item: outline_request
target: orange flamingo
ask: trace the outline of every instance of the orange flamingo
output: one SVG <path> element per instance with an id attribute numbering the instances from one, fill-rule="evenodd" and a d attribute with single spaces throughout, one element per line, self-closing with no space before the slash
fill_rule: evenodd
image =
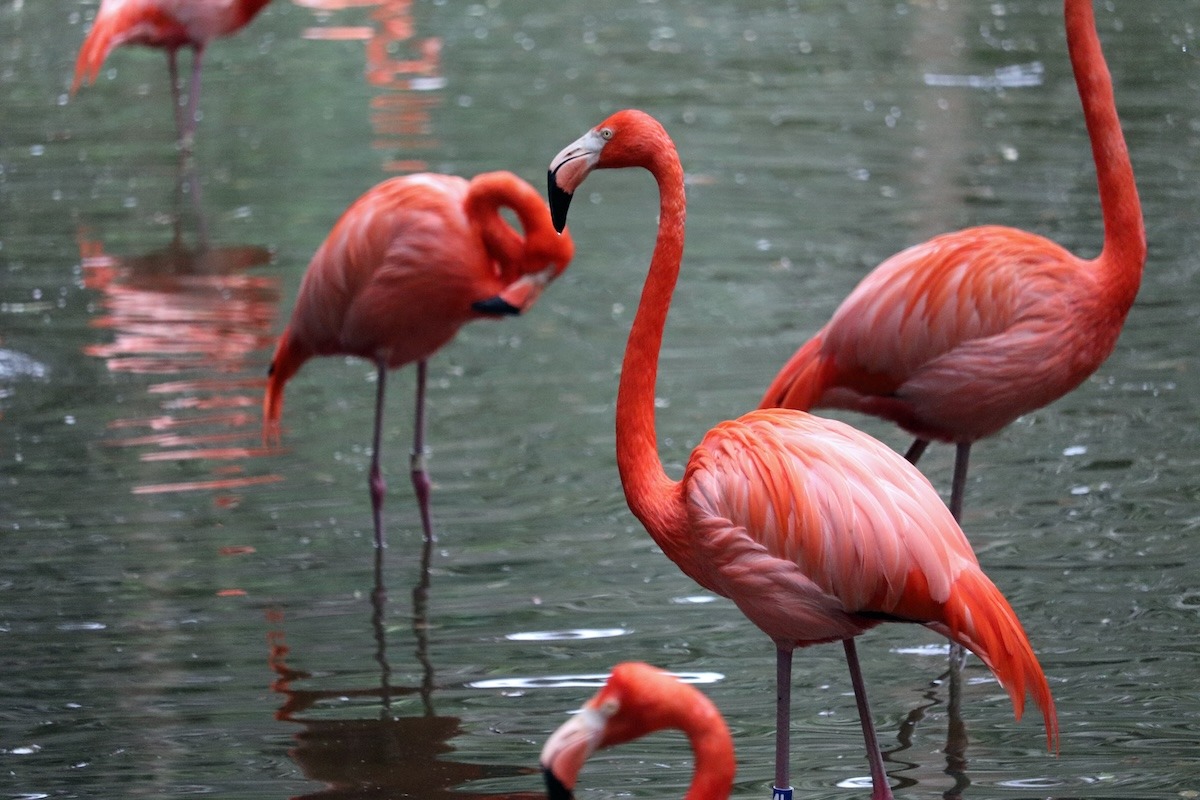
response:
<path id="1" fill-rule="evenodd" d="M 594 168 L 644 167 L 654 175 L 660 192 L 659 224 L 652 260 L 625 352 L 616 406 L 617 463 L 628 504 L 664 553 L 698 584 L 729 599 L 775 642 L 777 653 L 777 697 L 776 788 L 787 798 L 791 663 L 793 648 L 841 640 L 849 666 L 866 742 L 876 800 L 891 797 L 862 682 L 853 638 L 883 621 L 921 623 L 974 651 L 1008 690 L 1019 718 L 1028 689 L 1042 710 L 1050 746 L 1057 747 L 1057 719 L 1048 683 L 1013 609 L 981 569 L 963 533 L 930 484 L 913 465 L 876 440 L 844 424 L 790 409 L 760 409 L 711 429 L 692 453 L 679 482 L 667 476 L 657 451 L 654 391 L 663 330 L 682 258 L 686 209 L 682 168 L 673 142 L 660 124 L 642 111 L 619 111 L 560 152 L 551 163 L 549 173 L 550 210 L 556 227 L 562 230 L 571 196 Z"/>
<path id="2" fill-rule="evenodd" d="M 175 119 L 180 141 L 189 146 L 194 135 L 204 50 L 212 39 L 233 34 L 249 23 L 270 0 L 102 0 L 92 27 L 81 48 L 77 59 L 71 93 L 75 93 L 83 82 L 94 82 L 103 63 L 112 50 L 122 45 L 137 44 L 165 49 L 167 54 Z M 177 52 L 184 45 L 193 48 L 192 71 L 186 113 L 181 110 Z"/>
<path id="3" fill-rule="evenodd" d="M 420 511 L 425 541 L 433 540 L 428 503 L 430 484 L 424 461 L 424 407 L 427 360 L 472 319 L 520 314 L 534 304 L 544 288 L 563 271 L 573 256 L 572 240 L 556 235 L 545 203 L 531 186 L 510 172 L 491 172 L 467 180 L 460 177 L 426 173 L 391 178 L 370 189 L 345 211 L 313 258 L 302 281 L 293 314 L 273 357 L 264 402 L 264 439 L 278 439 L 284 386 L 309 357 L 331 355 L 353 355 L 373 361 L 378 369 L 372 458 L 369 479 L 377 547 L 384 546 L 382 507 L 385 485 L 379 463 L 386 370 L 417 362 L 416 401 L 411 476 Z M 514 211 L 525 233 L 522 237 L 500 214 L 502 207 Z"/>
<path id="4" fill-rule="evenodd" d="M 950 508 L 960 520 L 971 443 L 997 432 L 1021 415 L 1051 403 L 1077 387 L 1110 356 L 1140 284 L 1146 250 L 1143 220 L 1130 160 L 1114 103 L 1112 83 L 1097 35 L 1092 0 L 1064 0 L 1067 43 L 1097 172 L 1104 231 L 1103 251 L 1093 260 L 1080 259 L 1050 240 L 1021 230 L 997 226 L 976 227 L 944 234 L 892 256 L 870 273 L 841 304 L 829 322 L 793 355 L 771 383 L 760 406 L 808 410 L 822 406 L 851 409 L 890 420 L 917 437 L 906 456 L 914 464 L 932 439 L 956 444 Z"/>
<path id="5" fill-rule="evenodd" d="M 723 717 L 712 702 L 694 687 L 655 667 L 639 662 L 626 662 L 615 666 L 605 685 L 573 716 L 553 733 L 543 747 L 540 760 L 550 800 L 567 800 L 571 798 L 578 774 L 586 761 L 596 750 L 625 743 L 664 729 L 679 729 L 688 736 L 694 755 L 693 779 L 684 800 L 726 800 L 730 795 L 736 767 L 732 738 Z"/>

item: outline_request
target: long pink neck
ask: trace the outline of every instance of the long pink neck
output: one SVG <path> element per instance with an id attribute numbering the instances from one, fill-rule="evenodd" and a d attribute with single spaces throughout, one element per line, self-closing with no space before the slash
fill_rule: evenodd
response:
<path id="1" fill-rule="evenodd" d="M 682 168 L 674 146 L 664 133 L 651 163 L 643 165 L 655 176 L 660 192 L 660 214 L 657 238 L 638 309 L 631 328 L 621 371 L 616 408 L 616 439 L 618 468 L 629 507 L 662 547 L 662 537 L 680 529 L 684 511 L 680 496 L 680 485 L 666 474 L 658 453 L 655 420 L 655 390 L 658 361 L 667 314 L 682 260 L 686 211 Z"/>
<path id="2" fill-rule="evenodd" d="M 727 729 L 719 719 L 716 724 L 706 718 L 696 719 L 694 724 L 684 728 L 692 746 L 694 757 L 694 769 L 692 781 L 683 800 L 728 800 L 736 768 L 736 763 L 731 740 Z"/>
<path id="3" fill-rule="evenodd" d="M 490 257 L 498 263 L 502 274 L 508 282 L 520 276 L 515 274 L 525 247 L 525 240 L 500 214 L 500 207 L 512 207 L 525 230 L 529 227 L 529 212 L 513 190 L 511 182 L 500 173 L 485 173 L 472 179 L 465 203 L 467 216 L 477 228 Z"/>
<path id="4" fill-rule="evenodd" d="M 1146 245 L 1143 218 L 1128 151 L 1117 114 L 1111 77 L 1105 61 L 1096 27 L 1092 0 L 1065 0 L 1064 9 L 1067 44 L 1095 161 L 1105 235 L 1103 250 L 1096 262 L 1105 272 L 1111 291 L 1128 309 L 1139 287 L 1146 253 Z"/>

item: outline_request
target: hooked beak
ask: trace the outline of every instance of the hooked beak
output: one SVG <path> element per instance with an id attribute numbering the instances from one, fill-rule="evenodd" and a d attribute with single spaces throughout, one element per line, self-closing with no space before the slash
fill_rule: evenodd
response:
<path id="1" fill-rule="evenodd" d="M 574 194 L 560 188 L 556 179 L 556 174 L 553 170 L 548 172 L 548 203 L 553 225 L 556 231 L 561 234 L 565 227 L 568 209 Z"/>
<path id="2" fill-rule="evenodd" d="M 565 800 L 570 797 L 578 775 L 587 759 L 595 752 L 604 734 L 607 718 L 596 710 L 585 706 L 582 710 L 571 717 L 551 735 L 542 749 L 540 760 L 550 800 Z"/>
<path id="3" fill-rule="evenodd" d="M 522 314 L 534 305 L 547 285 L 559 274 L 560 268 L 556 265 L 551 265 L 540 271 L 525 275 L 508 286 L 496 296 L 472 303 L 472 307 L 475 311 L 492 316 L 509 316 Z"/>
<path id="4" fill-rule="evenodd" d="M 505 316 L 513 316 L 521 314 L 521 309 L 511 304 L 505 300 L 499 295 L 487 299 L 474 302 L 470 306 L 476 312 L 490 316 L 500 317 Z"/>
<path id="5" fill-rule="evenodd" d="M 554 227 L 560 234 L 565 227 L 567 212 L 574 192 L 590 172 L 597 166 L 601 152 L 607 140 L 594 128 L 558 153 L 551 162 L 548 171 L 548 202 Z"/>

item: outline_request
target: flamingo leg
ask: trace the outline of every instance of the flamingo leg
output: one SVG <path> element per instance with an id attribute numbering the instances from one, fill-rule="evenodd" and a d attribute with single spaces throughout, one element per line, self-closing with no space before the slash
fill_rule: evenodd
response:
<path id="1" fill-rule="evenodd" d="M 905 459 L 915 466 L 931 442 L 928 439 L 916 438 L 904 456 Z"/>
<path id="2" fill-rule="evenodd" d="M 178 135 L 182 138 L 184 121 L 182 117 L 179 79 L 177 57 L 177 48 L 167 48 L 167 54 L 173 114 Z"/>
<path id="3" fill-rule="evenodd" d="M 425 360 L 417 361 L 416 395 L 413 445 L 410 462 L 411 478 L 420 513 L 424 540 L 429 543 L 437 540 L 432 529 L 429 501 L 431 484 L 426 467 L 426 452 L 424 443 L 426 372 L 427 364 Z"/>
<path id="4" fill-rule="evenodd" d="M 775 779 L 773 790 L 773 800 L 792 800 L 792 788 L 790 783 L 790 702 L 793 647 L 777 646 L 777 698 L 776 721 L 776 756 Z"/>
<path id="5" fill-rule="evenodd" d="M 860 666 L 853 637 L 842 640 L 864 736 L 872 781 L 872 800 L 893 800 L 893 796 L 887 776 L 873 723 Z"/>
<path id="6" fill-rule="evenodd" d="M 386 484 L 380 466 L 380 457 L 382 433 L 382 426 L 387 370 L 386 361 L 380 360 L 376 363 L 378 368 L 372 456 L 369 478 L 369 483 L 375 534 L 375 546 L 377 550 L 386 547 L 386 542 L 383 521 L 383 503 L 386 490 Z"/>
<path id="7" fill-rule="evenodd" d="M 197 120 L 198 102 L 200 92 L 202 64 L 204 49 L 203 45 L 195 45 L 186 114 L 180 132 L 181 144 L 184 150 L 190 152 L 193 145 Z"/>

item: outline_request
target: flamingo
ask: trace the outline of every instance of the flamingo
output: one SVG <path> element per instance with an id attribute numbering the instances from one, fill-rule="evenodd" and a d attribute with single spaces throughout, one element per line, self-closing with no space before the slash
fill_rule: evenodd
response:
<path id="1" fill-rule="evenodd" d="M 571 197 L 593 169 L 643 167 L 656 178 L 660 196 L 659 221 L 652 259 L 625 351 L 616 404 L 616 459 L 628 506 L 663 552 L 702 587 L 729 599 L 774 642 L 777 654 L 776 797 L 791 798 L 788 771 L 791 661 L 794 648 L 841 640 L 850 671 L 866 743 L 875 800 L 892 797 L 870 717 L 854 637 L 885 621 L 921 623 L 975 652 L 1007 689 L 1019 719 L 1028 690 L 1043 712 L 1049 747 L 1057 748 L 1057 719 L 1049 686 L 1025 633 L 1011 606 L 982 570 L 965 536 L 935 490 L 914 466 L 880 442 L 844 424 L 791 409 L 759 409 L 710 429 L 689 457 L 681 481 L 668 477 L 658 453 L 655 425 L 655 385 L 664 325 L 682 259 L 686 210 L 682 167 L 674 144 L 658 120 L 639 110 L 620 110 L 561 151 L 551 162 L 548 177 L 551 213 L 556 228 L 563 230 Z"/>
<path id="2" fill-rule="evenodd" d="M 1097 173 L 1104 232 L 1103 248 L 1097 257 L 1084 260 L 1044 237 L 1009 227 L 980 226 L 943 234 L 891 256 L 866 276 L 836 310 L 829 322 L 795 353 L 775 377 L 760 403 L 761 407 L 850 409 L 890 420 L 917 438 L 905 456 L 915 464 L 932 439 L 957 446 L 949 505 L 956 519 L 961 517 L 970 448 L 975 441 L 993 435 L 1021 415 L 1049 404 L 1078 386 L 1110 356 L 1140 285 L 1146 250 L 1144 224 L 1130 160 L 1115 106 L 1112 82 L 1097 33 L 1092 0 L 1064 0 L 1067 43 Z"/>
<path id="3" fill-rule="evenodd" d="M 189 148 L 194 135 L 204 50 L 212 39 L 233 34 L 249 23 L 270 0 L 102 0 L 94 22 L 78 54 L 71 91 L 72 96 L 84 82 L 94 82 L 103 63 L 113 49 L 128 44 L 137 44 L 165 49 L 167 54 L 176 127 L 181 142 Z M 180 87 L 176 52 L 185 45 L 193 49 L 192 73 L 186 112 L 181 116 Z"/>
<path id="4" fill-rule="evenodd" d="M 384 546 L 382 508 L 385 486 L 380 461 L 386 370 L 417 362 L 417 377 L 411 477 L 419 507 L 425 542 L 434 540 L 428 505 L 430 485 L 424 458 L 424 410 L 427 360 L 453 337 L 464 323 L 481 318 L 520 314 L 535 304 L 543 289 L 565 269 L 575 252 L 571 240 L 555 234 L 545 202 L 533 187 L 508 171 L 483 173 L 470 180 L 455 176 L 425 173 L 391 178 L 370 189 L 344 212 L 314 256 L 302 280 L 294 310 L 273 357 L 263 404 L 264 441 L 278 440 L 284 385 L 312 356 L 347 355 L 370 359 L 378 369 L 372 457 L 369 478 L 377 549 Z M 503 207 L 514 211 L 525 233 L 521 236 L 499 213 Z"/>
<path id="5" fill-rule="evenodd" d="M 614 667 L 605 685 L 574 715 L 551 735 L 543 747 L 540 760 L 550 800 L 567 800 L 571 798 L 578 774 L 586 761 L 596 750 L 625 743 L 660 730 L 675 729 L 683 731 L 689 739 L 694 755 L 694 774 L 685 800 L 727 800 L 731 792 L 736 766 L 732 737 L 721 713 L 703 693 L 662 670 L 642 662 L 625 662 Z"/>

